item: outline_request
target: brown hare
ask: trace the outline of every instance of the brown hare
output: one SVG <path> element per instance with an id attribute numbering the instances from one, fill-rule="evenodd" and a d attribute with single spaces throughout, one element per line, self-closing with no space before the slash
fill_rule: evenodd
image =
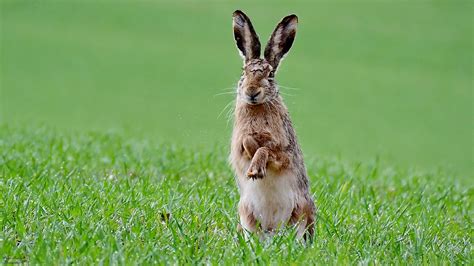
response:
<path id="1" fill-rule="evenodd" d="M 236 174 L 240 195 L 238 210 L 240 217 L 240 223 L 239 227 L 251 232 L 256 232 L 271 236 L 280 227 L 286 225 L 296 225 L 298 238 L 312 238 L 314 231 L 315 206 L 310 194 L 307 174 L 303 158 L 289 114 L 280 94 L 274 76 L 280 62 L 291 47 L 295 37 L 298 20 L 297 15 L 290 15 L 282 19 L 271 36 L 264 51 L 264 58 L 260 58 L 261 49 L 259 39 L 248 17 L 242 11 L 238 10 L 233 13 L 233 28 L 236 44 L 244 60 L 243 72 L 238 84 L 235 109 L 235 118 L 231 144 L 230 162 Z"/>

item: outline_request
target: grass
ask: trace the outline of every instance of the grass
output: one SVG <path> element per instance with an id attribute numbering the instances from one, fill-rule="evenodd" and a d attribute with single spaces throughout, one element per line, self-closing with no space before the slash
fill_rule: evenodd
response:
<path id="1" fill-rule="evenodd" d="M 456 176 L 440 172 L 425 173 L 393 168 L 381 168 L 377 160 L 345 162 L 337 158 L 307 158 L 312 191 L 318 207 L 315 243 L 306 246 L 296 241 L 290 229 L 270 241 L 260 242 L 250 238 L 247 243 L 236 231 L 238 192 L 232 173 L 226 161 L 227 155 L 224 149 L 217 148 L 211 152 L 204 152 L 183 146 L 163 145 L 146 139 L 128 138 L 120 133 L 80 132 L 66 133 L 46 127 L 18 128 L 4 125 L 0 127 L 0 256 L 3 263 L 22 262 L 33 264 L 156 264 L 241 264 L 346 264 L 350 263 L 371 264 L 473 264 L 473 186 L 455 182 Z"/>
<path id="2" fill-rule="evenodd" d="M 471 178 L 474 171 L 472 134 L 474 129 L 472 114 L 473 32 L 472 13 L 474 1 L 274 1 L 270 4 L 266 1 L 30 1 L 2 0 L 0 4 L 0 75 L 1 79 L 0 122 L 21 125 L 34 121 L 63 129 L 107 131 L 111 128 L 128 130 L 135 136 L 171 143 L 182 143 L 198 149 L 216 145 L 227 146 L 230 128 L 224 115 L 218 115 L 233 95 L 217 95 L 226 90 L 231 90 L 239 79 L 241 63 L 232 35 L 231 14 L 237 8 L 248 13 L 264 44 L 279 19 L 290 13 L 298 14 L 300 22 L 296 41 L 290 53 L 281 66 L 277 78 L 281 84 L 298 90 L 282 88 L 305 154 L 328 156 L 339 154 L 345 160 L 368 160 L 378 154 L 389 166 L 424 169 L 447 168 L 461 177 Z"/>
<path id="3" fill-rule="evenodd" d="M 473 46 L 472 1 L 271 1 L 216 2 L 212 1 L 44 1 L 2 0 L 0 8 L 0 263 L 63 264 L 276 264 L 473 264 L 473 134 L 474 130 L 472 78 L 474 57 Z M 266 242 L 244 239 L 236 233 L 238 192 L 227 158 L 231 124 L 227 121 L 225 105 L 235 97 L 232 93 L 241 71 L 241 62 L 232 37 L 231 14 L 236 9 L 243 9 L 251 18 L 263 44 L 280 18 L 290 13 L 298 14 L 300 23 L 295 44 L 280 68 L 277 76 L 304 151 L 318 212 L 315 242 L 306 246 L 297 242 L 291 229 Z"/>

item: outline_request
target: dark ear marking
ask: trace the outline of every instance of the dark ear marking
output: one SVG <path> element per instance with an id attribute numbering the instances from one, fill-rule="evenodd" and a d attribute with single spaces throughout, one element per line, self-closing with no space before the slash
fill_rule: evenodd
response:
<path id="1" fill-rule="evenodd" d="M 265 49 L 264 56 L 266 60 L 271 64 L 275 72 L 279 64 L 282 59 L 285 55 L 290 49 L 294 41 L 296 35 L 296 31 L 298 22 L 298 18 L 295 14 L 284 17 L 282 20 L 277 26 L 271 36 L 269 40 Z"/>
<path id="2" fill-rule="evenodd" d="M 259 58 L 261 50 L 260 43 L 258 36 L 255 31 L 251 22 L 247 15 L 245 15 L 241 10 L 236 10 L 233 14 L 233 26 L 234 36 L 237 46 L 241 53 L 241 55 L 244 59 L 246 61 L 253 59 Z"/>

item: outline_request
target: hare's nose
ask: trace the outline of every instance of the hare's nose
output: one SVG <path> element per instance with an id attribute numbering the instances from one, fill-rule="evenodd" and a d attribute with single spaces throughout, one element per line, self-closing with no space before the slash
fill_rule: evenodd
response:
<path id="1" fill-rule="evenodd" d="M 250 101 L 255 102 L 257 97 L 261 94 L 261 91 L 256 91 L 258 92 L 252 92 L 252 93 L 248 95 L 249 100 L 252 100 Z"/>

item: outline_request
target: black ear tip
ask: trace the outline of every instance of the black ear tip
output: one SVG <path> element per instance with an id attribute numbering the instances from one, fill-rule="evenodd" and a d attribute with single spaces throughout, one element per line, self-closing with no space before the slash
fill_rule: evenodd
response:
<path id="1" fill-rule="evenodd" d="M 241 11 L 240 10 L 236 10 L 235 12 L 234 10 L 233 16 L 234 26 L 244 27 L 245 23 L 249 21 L 249 20 L 245 14 Z"/>
<path id="2" fill-rule="evenodd" d="M 283 22 L 288 23 L 292 22 L 296 22 L 296 23 L 298 22 L 298 18 L 297 15 L 293 14 L 291 14 L 289 15 L 284 18 L 283 17 Z"/>
<path id="3" fill-rule="evenodd" d="M 245 16 L 245 14 L 240 10 L 235 10 L 233 13 L 233 17 L 240 16 Z"/>

